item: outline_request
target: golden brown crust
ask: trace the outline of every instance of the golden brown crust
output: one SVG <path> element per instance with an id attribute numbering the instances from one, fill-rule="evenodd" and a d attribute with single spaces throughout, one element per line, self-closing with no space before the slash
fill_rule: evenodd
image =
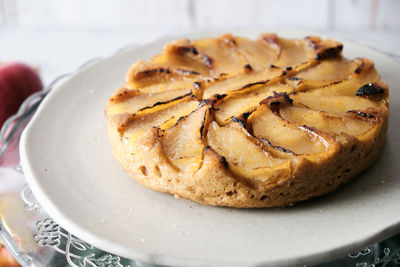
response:
<path id="1" fill-rule="evenodd" d="M 172 194 L 178 197 L 189 199 L 205 204 L 236 207 L 270 207 L 291 205 L 297 202 L 332 192 L 373 163 L 379 155 L 384 144 L 387 120 L 374 135 L 374 142 L 362 143 L 350 137 L 338 140 L 340 143 L 330 157 L 319 162 L 312 162 L 304 158 L 294 158 L 290 165 L 290 175 L 280 177 L 273 183 L 253 182 L 233 175 L 224 159 L 207 146 L 204 152 L 203 164 L 195 174 L 183 174 L 174 169 L 163 154 L 161 145 L 157 137 L 157 129 L 153 128 L 142 137 L 142 144 L 137 154 L 132 155 L 128 149 L 121 142 L 119 136 L 109 123 L 109 133 L 113 151 L 115 157 L 126 171 L 140 183 L 145 186 L 161 192 Z"/>
<path id="2" fill-rule="evenodd" d="M 175 195 L 175 197 L 189 199 L 200 203 L 218 206 L 226 206 L 243 208 L 256 207 L 269 207 L 286 206 L 334 191 L 340 186 L 370 166 L 380 154 L 385 141 L 385 135 L 388 124 L 388 88 L 384 82 L 380 81 L 371 86 L 361 89 L 358 97 L 364 97 L 372 101 L 381 101 L 383 107 L 364 110 L 353 110 L 339 116 L 355 120 L 362 120 L 371 125 L 368 131 L 356 136 L 344 133 L 332 133 L 328 131 L 301 125 L 298 127 L 305 127 L 315 134 L 323 138 L 329 143 L 326 152 L 316 155 L 303 155 L 291 154 L 287 156 L 283 150 L 273 155 L 285 154 L 279 167 L 273 167 L 270 172 L 265 172 L 263 177 L 251 178 L 239 175 L 234 170 L 238 166 L 233 166 L 234 162 L 228 160 L 211 148 L 208 144 L 204 144 L 200 167 L 192 172 L 185 172 L 173 165 L 163 149 L 163 137 L 157 124 L 141 133 L 134 145 L 128 141 L 129 137 L 124 136 L 116 126 L 112 116 L 107 115 L 108 121 L 108 131 L 114 156 L 126 171 L 130 175 L 143 185 L 158 191 Z M 316 52 L 315 57 L 309 60 L 318 60 L 340 56 L 341 44 L 332 40 L 326 42 L 316 37 L 308 38 Z M 275 114 L 279 115 L 279 103 L 272 103 L 275 98 L 288 105 L 292 105 L 290 95 L 281 93 L 265 100 L 261 104 L 268 103 Z M 186 40 L 186 46 L 180 50 L 174 46 L 174 51 L 181 51 L 194 54 L 197 58 L 199 53 L 192 44 Z M 217 109 L 219 103 L 223 100 L 223 96 L 215 96 L 205 100 L 200 106 L 206 103 Z M 242 124 L 245 132 L 251 122 L 245 122 L 249 114 L 239 114 L 235 117 L 238 124 Z M 275 35 L 263 35 L 263 39 L 277 46 L 279 38 Z M 208 127 L 212 120 L 208 116 L 202 125 L 202 134 L 206 134 Z M 250 134 L 246 137 L 256 142 L 256 137 Z M 145 72 L 142 67 L 140 72 L 141 78 Z M 301 70 L 289 74 L 293 77 Z M 234 41 L 233 37 L 229 35 L 229 40 Z M 331 50 L 325 52 L 324 46 Z M 285 81 L 286 77 L 282 77 L 281 81 Z"/>

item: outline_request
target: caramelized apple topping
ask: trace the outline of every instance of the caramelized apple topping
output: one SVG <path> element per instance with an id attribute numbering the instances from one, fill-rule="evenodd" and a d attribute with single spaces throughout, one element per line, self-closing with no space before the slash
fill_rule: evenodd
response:
<path id="1" fill-rule="evenodd" d="M 337 137 L 343 135 L 359 138 L 371 130 L 382 115 L 388 112 L 388 88 L 376 71 L 372 61 L 362 58 L 348 60 L 341 56 L 343 45 L 337 41 L 311 36 L 297 40 L 281 38 L 274 34 L 263 34 L 256 41 L 227 34 L 216 38 L 176 41 L 166 46 L 163 51 L 149 62 L 139 61 L 132 66 L 126 78 L 125 86 L 117 91 L 110 99 L 106 112 L 110 121 L 118 130 L 124 143 L 135 147 L 143 134 L 155 127 L 166 158 L 178 171 L 193 173 L 201 168 L 205 154 L 217 155 L 231 171 L 241 177 L 262 179 L 293 160 L 304 156 L 309 160 L 315 155 L 320 156 L 327 153 Z"/>

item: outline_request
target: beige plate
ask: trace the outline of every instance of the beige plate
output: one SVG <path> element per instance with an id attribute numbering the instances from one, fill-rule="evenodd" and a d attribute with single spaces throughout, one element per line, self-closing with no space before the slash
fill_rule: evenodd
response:
<path id="1" fill-rule="evenodd" d="M 391 112 L 387 143 L 381 156 L 374 166 L 335 193 L 283 209 L 237 209 L 205 206 L 146 189 L 130 178 L 113 158 L 106 131 L 106 120 L 104 114 L 107 98 L 121 85 L 128 68 L 136 59 L 147 59 L 162 49 L 164 44 L 176 38 L 170 38 L 135 49 L 128 50 L 94 63 L 78 72 L 57 88 L 46 98 L 24 133 L 21 146 L 22 162 L 29 184 L 37 198 L 46 210 L 60 225 L 84 240 L 102 249 L 122 256 L 159 264 L 185 266 L 282 266 L 308 264 L 330 259 L 383 239 L 400 231 L 399 207 L 400 203 L 400 106 L 400 64 L 387 56 L 366 48 L 344 42 L 344 55 L 350 58 L 360 56 L 366 57 L 374 61 L 379 72 L 389 85 Z M 259 32 L 241 31 L 233 34 L 254 38 Z M 281 33 L 282 37 L 304 37 L 307 33 Z M 216 34 L 204 34 L 211 37 Z"/>

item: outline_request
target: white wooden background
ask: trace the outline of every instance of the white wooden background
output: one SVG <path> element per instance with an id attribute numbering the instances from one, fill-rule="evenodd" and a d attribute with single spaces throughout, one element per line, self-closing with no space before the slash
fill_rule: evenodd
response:
<path id="1" fill-rule="evenodd" d="M 54 29 L 60 28 L 99 29 L 112 29 L 112 28 L 155 31 L 164 30 L 169 32 L 228 27 L 247 27 L 251 26 L 276 27 L 292 27 L 322 30 L 342 30 L 346 31 L 367 30 L 400 31 L 400 0 L 283 0 L 279 1 L 273 0 L 142 0 L 9 0 L 0 0 L 0 27 L 5 28 Z"/>
<path id="2" fill-rule="evenodd" d="M 248 28 L 256 28 L 269 30 L 284 29 L 296 29 L 330 33 L 382 48 L 383 50 L 400 53 L 400 0 L 244 0 L 0 0 L 0 60 L 23 60 L 40 66 L 46 80 L 51 79 L 60 72 L 72 70 L 82 62 L 96 56 L 105 56 L 125 44 L 134 43 L 138 44 L 150 41 L 167 34 L 179 34 L 193 31 L 223 29 Z"/>

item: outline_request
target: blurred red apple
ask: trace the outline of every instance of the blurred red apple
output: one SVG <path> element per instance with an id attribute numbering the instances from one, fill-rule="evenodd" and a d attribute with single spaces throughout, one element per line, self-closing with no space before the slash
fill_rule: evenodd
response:
<path id="1" fill-rule="evenodd" d="M 18 267 L 20 266 L 7 250 L 1 243 L 0 245 L 0 267 Z"/>
<path id="2" fill-rule="evenodd" d="M 21 63 L 10 63 L 8 64 L 0 65 L 0 128 L 5 121 L 11 116 L 17 112 L 19 107 L 26 98 L 33 93 L 39 91 L 43 88 L 41 80 L 36 71 L 29 66 L 25 64 Z"/>

